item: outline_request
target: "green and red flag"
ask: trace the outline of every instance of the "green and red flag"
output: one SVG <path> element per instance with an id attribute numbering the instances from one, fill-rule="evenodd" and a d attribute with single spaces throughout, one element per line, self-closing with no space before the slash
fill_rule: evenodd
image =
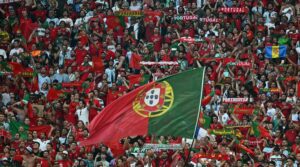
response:
<path id="1" fill-rule="evenodd" d="M 234 107 L 232 113 L 235 114 L 240 114 L 249 115 L 258 114 L 259 110 L 257 108 L 253 107 Z"/>
<path id="2" fill-rule="evenodd" d="M 254 151 L 242 144 L 237 144 L 237 147 L 243 150 L 249 154 L 253 156 L 254 155 L 255 155 Z"/>
<path id="3" fill-rule="evenodd" d="M 202 101 L 201 105 L 204 106 L 205 106 L 210 103 L 211 100 L 214 95 L 215 95 L 215 91 L 211 91 L 211 93 L 206 96 L 202 99 Z"/>
<path id="4" fill-rule="evenodd" d="M 28 131 L 37 131 L 38 135 L 42 134 L 40 133 L 45 133 L 47 137 L 50 137 L 53 130 L 53 127 L 49 125 L 45 125 L 39 126 L 30 127 L 22 122 L 12 121 L 9 124 L 9 130 L 12 136 L 13 136 L 17 133 L 19 133 L 21 138 L 23 139 L 27 139 Z"/>
<path id="5" fill-rule="evenodd" d="M 202 93 L 205 68 L 198 68 L 167 77 L 140 87 L 119 98 L 110 104 L 99 113 L 91 122 L 88 127 L 90 135 L 88 139 L 80 141 L 80 146 L 91 145 L 100 143 L 117 142 L 122 138 L 129 136 L 142 135 L 148 134 L 180 136 L 190 138 L 194 138 L 199 115 L 200 103 L 199 102 L 202 97 Z"/>
<path id="6" fill-rule="evenodd" d="M 36 72 L 34 72 L 32 82 L 32 91 L 38 91 L 39 89 L 38 80 L 38 76 Z"/>
<path id="7" fill-rule="evenodd" d="M 8 65 L 9 63 L 9 67 L 14 74 L 15 75 L 17 75 L 20 74 L 23 70 L 24 72 L 24 68 L 22 64 L 15 62 L 9 62 Z"/>
<path id="8" fill-rule="evenodd" d="M 140 86 L 144 85 L 148 83 L 150 79 L 150 75 L 144 74 L 145 75 L 137 74 L 135 75 L 129 75 L 128 77 L 129 83 L 129 87 L 131 87 L 131 88 L 136 84 L 138 84 Z"/>
<path id="9" fill-rule="evenodd" d="M 252 127 L 253 133 L 255 137 L 259 137 L 271 139 L 272 137 L 268 130 L 261 125 L 259 125 L 259 123 L 255 121 L 255 122 L 252 123 Z"/>
<path id="10" fill-rule="evenodd" d="M 198 121 L 199 126 L 205 128 L 203 129 L 208 129 L 210 126 L 211 122 L 211 118 L 212 117 L 208 116 L 202 112 L 200 112 L 199 117 L 199 123 Z"/>
<path id="11" fill-rule="evenodd" d="M 51 102 L 58 99 L 60 96 L 64 96 L 64 92 L 61 90 L 57 90 L 53 88 L 51 88 L 48 92 L 47 96 L 47 100 Z"/>

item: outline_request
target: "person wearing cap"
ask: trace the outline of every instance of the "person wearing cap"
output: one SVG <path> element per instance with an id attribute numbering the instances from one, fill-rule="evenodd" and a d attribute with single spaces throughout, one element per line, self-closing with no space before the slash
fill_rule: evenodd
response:
<path id="1" fill-rule="evenodd" d="M 3 167 L 10 167 L 11 165 L 11 164 L 8 158 L 6 157 L 5 157 L 1 159 L 1 161 L 0 165 Z"/>
<path id="2" fill-rule="evenodd" d="M 68 167 L 72 166 L 72 161 L 73 160 L 69 159 L 68 155 L 68 151 L 64 150 L 63 152 L 62 150 L 62 159 L 57 161 L 60 166 L 63 167 Z"/>
<path id="3" fill-rule="evenodd" d="M 37 160 L 42 159 L 39 157 L 34 155 L 33 153 L 33 149 L 29 146 L 28 145 L 25 149 L 25 153 L 22 155 L 21 155 L 23 159 L 22 164 L 22 166 L 28 167 L 32 167 L 36 165 Z"/>

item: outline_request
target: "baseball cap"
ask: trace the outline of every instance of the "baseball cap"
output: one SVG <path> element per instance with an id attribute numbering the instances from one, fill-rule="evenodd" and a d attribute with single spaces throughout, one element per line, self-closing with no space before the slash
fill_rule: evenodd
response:
<path id="1" fill-rule="evenodd" d="M 62 153 L 68 155 L 68 153 L 65 149 Z"/>
<path id="2" fill-rule="evenodd" d="M 6 157 L 2 158 L 2 161 L 8 161 L 8 159 L 9 158 Z"/>
<path id="3" fill-rule="evenodd" d="M 26 149 L 29 153 L 32 153 L 32 148 L 29 146 L 27 146 Z"/>

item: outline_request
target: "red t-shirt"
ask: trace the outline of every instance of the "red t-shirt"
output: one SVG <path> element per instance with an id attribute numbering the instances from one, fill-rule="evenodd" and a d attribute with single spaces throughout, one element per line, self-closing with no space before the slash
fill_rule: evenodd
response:
<path id="1" fill-rule="evenodd" d="M 67 167 L 72 166 L 72 161 L 70 160 L 58 160 L 59 166 L 62 167 Z"/>
<path id="2" fill-rule="evenodd" d="M 44 167 L 50 167 L 50 165 L 51 165 L 47 159 L 41 158 L 43 159 L 40 159 L 41 166 Z"/>
<path id="3" fill-rule="evenodd" d="M 289 130 L 285 133 L 286 139 L 289 141 L 287 142 L 293 143 L 295 141 L 296 137 L 298 134 L 299 133 L 295 130 L 291 129 Z"/>
<path id="4" fill-rule="evenodd" d="M 98 110 L 92 107 L 91 107 L 89 111 L 89 121 L 91 122 L 94 117 L 98 114 Z M 101 107 L 99 100 L 95 99 L 94 98 L 93 102 L 96 107 L 99 108 Z M 86 99 L 86 104 L 89 104 L 89 100 L 91 99 Z M 91 103 L 90 105 L 92 105 Z"/>
<path id="5" fill-rule="evenodd" d="M 34 18 L 36 18 L 40 17 L 42 21 L 45 21 L 47 16 L 47 11 L 45 10 L 36 10 L 31 13 L 36 17 Z"/>
<path id="6" fill-rule="evenodd" d="M 77 65 L 81 65 L 83 63 L 84 59 L 84 57 L 88 54 L 87 50 L 83 49 L 76 48 L 74 52 L 75 52 L 76 60 Z"/>
<path id="7" fill-rule="evenodd" d="M 100 42 L 96 42 L 98 43 L 92 44 L 89 46 L 89 53 L 93 58 L 93 56 L 97 56 L 102 52 L 100 52 L 102 48 L 102 44 Z"/>
<path id="8" fill-rule="evenodd" d="M 76 107 L 78 104 L 78 102 L 70 102 L 69 107 L 69 112 L 65 114 L 65 120 L 66 120 L 74 125 L 76 124 L 76 116 L 75 118 Z"/>
<path id="9" fill-rule="evenodd" d="M 154 44 L 154 51 L 159 52 L 161 50 L 162 42 L 162 38 L 159 34 L 155 34 L 151 37 L 150 41 Z"/>

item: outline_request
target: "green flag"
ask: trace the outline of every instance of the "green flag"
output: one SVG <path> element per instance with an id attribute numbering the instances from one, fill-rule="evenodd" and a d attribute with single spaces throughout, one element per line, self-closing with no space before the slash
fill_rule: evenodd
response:
<path id="1" fill-rule="evenodd" d="M 29 130 L 29 126 L 21 122 L 13 121 L 12 120 L 9 124 L 9 128 L 10 132 L 13 137 L 16 136 L 14 135 L 18 133 L 20 134 L 20 138 L 23 139 L 27 139 L 27 131 Z"/>

